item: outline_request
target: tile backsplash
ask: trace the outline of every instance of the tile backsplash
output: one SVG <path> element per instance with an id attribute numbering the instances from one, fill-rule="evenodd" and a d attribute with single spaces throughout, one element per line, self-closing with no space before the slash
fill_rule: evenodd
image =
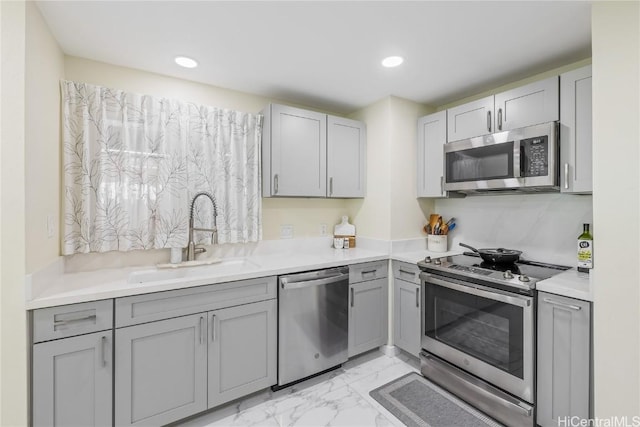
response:
<path id="1" fill-rule="evenodd" d="M 501 247 L 523 251 L 522 258 L 570 266 L 576 266 L 576 241 L 581 232 L 583 223 L 593 223 L 592 195 L 536 194 L 517 195 L 473 196 L 462 199 L 439 199 L 435 201 L 435 212 L 446 218 L 456 217 L 456 228 L 449 237 L 449 248 L 464 250 L 457 243 L 463 242 L 479 248 L 490 248 Z M 597 258 L 597 229 L 594 233 L 594 253 Z"/>

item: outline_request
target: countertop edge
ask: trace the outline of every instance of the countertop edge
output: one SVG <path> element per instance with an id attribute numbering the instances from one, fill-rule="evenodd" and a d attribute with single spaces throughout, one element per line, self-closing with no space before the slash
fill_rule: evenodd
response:
<path id="1" fill-rule="evenodd" d="M 282 254 L 271 255 L 258 261 L 272 266 L 256 268 L 245 272 L 204 277 L 183 278 L 152 282 L 145 284 L 127 283 L 127 279 L 107 280 L 101 282 L 97 280 L 103 272 L 99 271 L 86 273 L 61 274 L 53 283 L 48 293 L 26 301 L 25 310 L 32 310 L 50 307 L 159 292 L 238 281 L 262 277 L 281 275 L 305 271 L 386 260 L 415 263 L 427 256 L 434 258 L 459 254 L 461 251 L 435 252 L 425 250 L 391 253 L 373 250 L 336 251 L 332 249 L 321 254 L 304 254 L 300 255 Z M 592 276 L 579 272 L 573 268 L 551 278 L 537 283 L 536 290 L 582 300 L 593 302 L 593 293 Z M 94 282 L 100 282 L 94 286 L 79 286 L 78 281 Z M 66 287 L 66 281 L 75 282 L 75 286 Z M 119 273 L 126 276 L 130 270 Z M 247 257 L 250 261 L 253 257 Z"/>
<path id="2" fill-rule="evenodd" d="M 25 304 L 25 310 L 32 310 L 57 306 L 116 298 L 202 286 L 233 282 L 255 278 L 273 276 L 361 263 L 388 260 L 390 255 L 383 253 L 376 253 L 372 251 L 365 251 L 370 253 L 342 259 L 328 259 L 318 256 L 318 262 L 291 263 L 287 266 L 281 266 L 260 268 L 242 273 L 226 274 L 215 276 L 176 279 L 152 282 L 144 284 L 127 283 L 126 279 L 106 282 L 97 285 L 68 290 L 62 289 L 57 291 L 53 288 L 51 293 L 28 300 Z M 57 288 L 64 288 L 65 279 L 64 275 L 57 280 Z M 282 262 L 291 257 L 286 255 L 276 257 Z M 87 276 L 92 273 L 77 273 Z"/>

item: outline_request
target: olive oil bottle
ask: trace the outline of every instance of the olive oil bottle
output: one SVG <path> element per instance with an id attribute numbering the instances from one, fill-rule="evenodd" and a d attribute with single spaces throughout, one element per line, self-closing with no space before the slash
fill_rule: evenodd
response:
<path id="1" fill-rule="evenodd" d="M 589 224 L 583 224 L 583 233 L 578 237 L 577 256 L 577 267 L 578 271 L 588 273 L 593 267 L 593 239 L 592 235 L 589 230 Z"/>

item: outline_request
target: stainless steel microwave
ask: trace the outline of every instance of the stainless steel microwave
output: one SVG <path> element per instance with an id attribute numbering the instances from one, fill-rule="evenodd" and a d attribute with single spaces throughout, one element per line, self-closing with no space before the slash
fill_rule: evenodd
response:
<path id="1" fill-rule="evenodd" d="M 449 143 L 444 145 L 444 190 L 467 193 L 477 193 L 504 190 L 537 191 L 559 191 L 559 175 L 558 162 L 559 150 L 557 121 L 537 125 Z"/>

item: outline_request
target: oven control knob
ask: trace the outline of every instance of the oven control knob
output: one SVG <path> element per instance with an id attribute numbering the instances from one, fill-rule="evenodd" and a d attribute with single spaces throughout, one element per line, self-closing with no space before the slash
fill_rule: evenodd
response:
<path id="1" fill-rule="evenodd" d="M 426 256 L 424 260 L 425 263 L 431 263 L 432 261 L 430 256 Z"/>
<path id="2" fill-rule="evenodd" d="M 514 276 L 510 270 L 506 270 L 503 274 L 504 279 L 513 279 Z"/>
<path id="3" fill-rule="evenodd" d="M 441 260 L 438 258 L 434 260 L 434 264 L 437 265 L 441 265 Z"/>
<path id="4" fill-rule="evenodd" d="M 518 279 L 522 282 L 529 282 L 530 280 L 528 276 L 524 275 L 520 275 Z"/>

